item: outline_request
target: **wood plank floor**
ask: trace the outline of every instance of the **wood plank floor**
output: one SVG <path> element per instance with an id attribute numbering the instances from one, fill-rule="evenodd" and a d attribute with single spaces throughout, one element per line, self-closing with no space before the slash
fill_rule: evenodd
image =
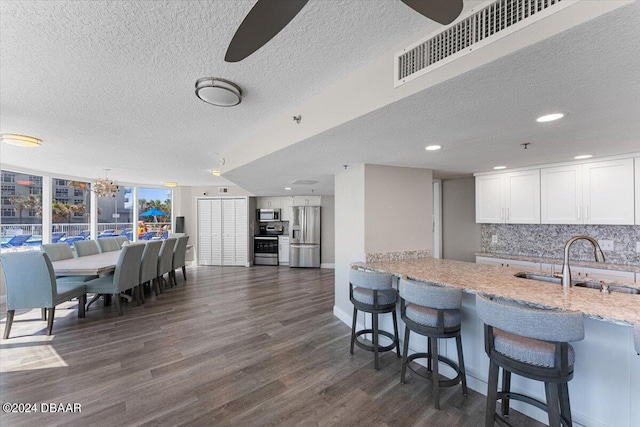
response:
<path id="1" fill-rule="evenodd" d="M 123 305 L 124 316 L 118 318 L 114 307 L 105 307 L 99 302 L 92 306 L 85 319 L 77 319 L 74 302 L 60 306 L 56 313 L 53 336 L 47 338 L 39 310 L 17 312 L 10 339 L 0 341 L 0 397 L 1 402 L 43 403 L 81 403 L 81 413 L 56 413 L 0 414 L 1 426 L 64 425 L 120 426 L 137 425 L 261 426 L 265 425 L 468 426 L 483 425 L 485 397 L 470 390 L 469 397 L 463 397 L 459 387 L 444 389 L 441 399 L 442 410 L 434 410 L 429 386 L 410 378 L 405 385 L 399 383 L 400 361 L 391 352 L 382 356 L 380 371 L 373 370 L 373 354 L 356 348 L 354 356 L 349 355 L 349 328 L 333 316 L 334 290 L 334 270 L 275 267 L 188 267 L 186 284 L 178 272 L 178 286 L 157 297 L 148 295 L 144 306 Z M 515 412 L 510 420 L 519 426 L 536 426 L 540 424 Z"/>

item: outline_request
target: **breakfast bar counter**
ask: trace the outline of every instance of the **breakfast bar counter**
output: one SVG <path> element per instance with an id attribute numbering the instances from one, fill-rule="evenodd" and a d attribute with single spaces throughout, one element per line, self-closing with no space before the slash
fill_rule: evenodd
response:
<path id="1" fill-rule="evenodd" d="M 458 287 L 469 293 L 485 293 L 541 307 L 581 311 L 587 317 L 632 327 L 633 323 L 640 323 L 640 294 L 629 294 L 613 292 L 606 295 L 595 289 L 572 287 L 566 291 L 558 284 L 514 277 L 515 273 L 522 272 L 522 268 L 514 267 L 503 267 L 465 262 L 430 258 L 422 258 L 399 261 L 387 261 L 354 264 L 364 268 L 377 271 L 391 273 L 398 276 L 405 275 L 412 280 L 434 282 L 442 285 Z M 629 282 L 619 282 L 626 286 L 640 288 L 640 284 Z"/>
<path id="2" fill-rule="evenodd" d="M 640 359 L 635 350 L 632 324 L 640 323 L 640 294 L 616 293 L 605 294 L 596 289 L 573 287 L 565 290 L 558 284 L 514 277 L 523 268 L 498 266 L 429 258 L 419 258 L 406 260 L 365 262 L 352 264 L 364 269 L 389 273 L 418 281 L 426 281 L 463 289 L 462 322 L 462 340 L 468 384 L 473 389 L 485 395 L 488 370 L 488 359 L 484 350 L 484 326 L 476 314 L 475 297 L 476 293 L 485 293 L 539 307 L 582 311 L 584 315 L 585 340 L 572 343 L 576 353 L 573 379 L 569 384 L 574 425 L 595 426 L 639 426 L 640 420 Z M 514 376 L 511 389 L 544 400 L 544 388 L 537 382 Z M 546 423 L 546 414 L 532 407 L 513 402 L 515 409 Z M 410 344 L 411 352 L 424 351 L 427 341 L 412 337 Z M 446 357 L 457 359 L 457 349 L 445 341 L 440 344 Z M 387 330 L 393 326 L 388 318 L 381 321 L 381 328 Z M 624 286 L 639 288 L 638 283 L 626 282 Z M 403 326 L 400 321 L 401 338 Z"/>

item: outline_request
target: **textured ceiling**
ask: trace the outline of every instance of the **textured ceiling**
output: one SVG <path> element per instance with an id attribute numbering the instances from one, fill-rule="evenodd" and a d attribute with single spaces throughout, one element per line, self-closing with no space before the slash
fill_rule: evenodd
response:
<path id="1" fill-rule="evenodd" d="M 203 1 L 34 2 L 0 1 L 0 131 L 32 134 L 46 140 L 39 150 L 26 150 L 0 144 L 0 161 L 5 164 L 75 176 L 99 177 L 107 167 L 116 180 L 156 185 L 173 180 L 183 185 L 205 185 L 227 182 L 206 172 L 219 164 L 219 153 L 261 131 L 275 116 L 282 115 L 397 45 L 438 27 L 396 0 L 313 0 L 276 38 L 246 60 L 232 65 L 223 61 L 226 45 L 254 1 Z M 315 194 L 333 194 L 333 175 L 345 165 L 371 163 L 432 168 L 441 176 L 455 176 L 486 170 L 499 163 L 514 167 L 567 160 L 577 154 L 608 155 L 640 151 L 640 43 L 640 6 L 636 2 L 472 71 L 228 172 L 225 176 L 257 195 L 283 194 L 283 187 L 298 179 L 316 179 Z M 200 102 L 193 93 L 195 79 L 207 76 L 227 77 L 242 86 L 245 98 L 238 108 L 218 108 Z M 542 125 L 532 121 L 539 114 L 554 110 L 567 111 L 566 119 Z M 440 152 L 426 153 L 423 146 L 435 142 L 445 146 Z M 293 188 L 298 195 L 310 193 L 310 186 Z M 523 142 L 533 143 L 527 151 L 520 149 Z"/>
<path id="2" fill-rule="evenodd" d="M 0 71 L 0 131 L 35 135 L 46 141 L 40 150 L 25 151 L 2 144 L 2 163 L 47 171 L 93 177 L 103 175 L 102 168 L 111 168 L 110 176 L 119 180 L 155 184 L 170 180 L 185 185 L 205 185 L 217 181 L 207 171 L 218 166 L 218 153 L 261 128 L 274 116 L 298 104 L 405 39 L 434 24 L 397 0 L 339 1 L 310 1 L 302 11 L 278 36 L 248 59 L 236 64 L 225 63 L 223 59 L 229 40 L 255 1 L 1 1 Z M 206 75 L 227 78 L 239 84 L 244 92 L 244 102 L 236 108 L 217 108 L 199 101 L 194 94 L 195 80 Z"/>

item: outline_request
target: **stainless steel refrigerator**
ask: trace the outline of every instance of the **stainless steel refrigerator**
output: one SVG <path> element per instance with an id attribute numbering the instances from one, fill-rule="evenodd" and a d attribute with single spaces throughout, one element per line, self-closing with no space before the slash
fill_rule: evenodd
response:
<path id="1" fill-rule="evenodd" d="M 291 213 L 289 230 L 290 232 L 290 267 L 320 267 L 320 206 L 294 206 Z"/>

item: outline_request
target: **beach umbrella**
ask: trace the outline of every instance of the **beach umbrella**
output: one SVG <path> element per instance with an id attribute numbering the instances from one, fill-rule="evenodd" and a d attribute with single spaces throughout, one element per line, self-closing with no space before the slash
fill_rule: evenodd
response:
<path id="1" fill-rule="evenodd" d="M 160 216 L 168 216 L 168 214 L 161 210 L 157 208 L 153 208 L 140 214 L 140 217 L 154 217 L 155 222 L 157 222 L 157 217 Z"/>

